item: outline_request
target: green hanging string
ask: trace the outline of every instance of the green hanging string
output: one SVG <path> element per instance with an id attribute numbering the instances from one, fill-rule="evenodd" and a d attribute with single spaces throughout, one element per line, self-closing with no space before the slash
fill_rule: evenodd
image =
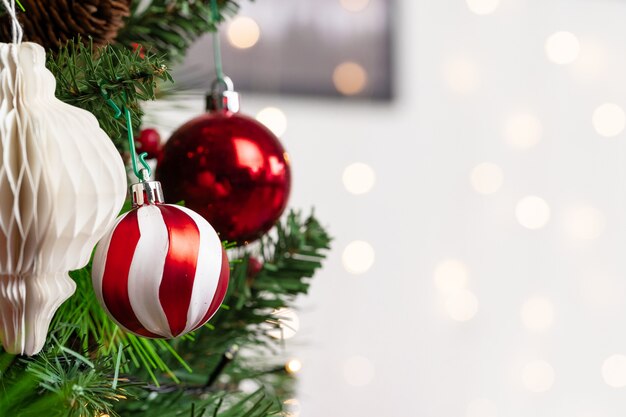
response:
<path id="1" fill-rule="evenodd" d="M 220 41 L 218 28 L 220 20 L 220 16 L 218 7 L 217 0 L 211 0 L 212 15 L 212 19 L 215 26 L 215 30 L 213 34 L 213 49 L 215 68 L 217 78 L 220 82 L 224 80 L 224 76 L 222 63 Z"/>

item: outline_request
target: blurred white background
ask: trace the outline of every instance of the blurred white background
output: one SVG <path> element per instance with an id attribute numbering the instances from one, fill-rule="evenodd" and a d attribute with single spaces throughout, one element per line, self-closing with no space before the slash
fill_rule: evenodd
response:
<path id="1" fill-rule="evenodd" d="M 616 417 L 626 413 L 626 94 L 626 0 L 398 0 L 396 7 L 396 100 L 389 104 L 270 96 L 245 96 L 242 111 L 254 115 L 268 106 L 280 109 L 287 123 L 278 132 L 291 156 L 294 177 L 291 207 L 314 209 L 336 238 L 325 269 L 314 279 L 310 296 L 300 301 L 300 330 L 288 343 L 289 354 L 301 362 L 298 403 L 291 414 L 303 417 L 514 417 L 521 416 Z M 203 111 L 200 97 L 189 111 L 159 117 L 163 125 L 173 127 Z M 269 0 L 244 5 L 242 16 L 250 8 L 272 8 Z M 345 11 L 345 19 L 359 19 L 359 11 Z M 276 110 L 268 123 L 275 128 Z"/>

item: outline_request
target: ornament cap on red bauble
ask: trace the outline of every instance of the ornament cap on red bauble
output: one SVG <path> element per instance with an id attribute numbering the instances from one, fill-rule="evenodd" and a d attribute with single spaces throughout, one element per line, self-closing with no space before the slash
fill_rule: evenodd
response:
<path id="1" fill-rule="evenodd" d="M 133 209 L 119 217 L 115 225 L 98 244 L 93 260 L 92 277 L 95 293 L 102 306 L 116 323 L 128 331 L 141 336 L 155 338 L 173 338 L 197 329 L 207 322 L 217 311 L 226 295 L 230 271 L 228 258 L 216 232 L 206 220 L 190 209 L 175 205 L 163 204 L 163 195 L 160 184 L 155 181 L 144 181 L 131 186 Z"/>
<path id="2" fill-rule="evenodd" d="M 207 113 L 197 117 L 178 128 L 164 146 L 161 158 L 157 166 L 156 175 L 167 191 L 166 201 L 170 203 L 185 201 L 185 206 L 202 215 L 217 231 L 222 239 L 242 245 L 259 238 L 275 224 L 286 207 L 291 185 L 291 175 L 288 155 L 278 139 L 268 128 L 256 120 L 239 113 L 239 97 L 232 89 L 232 82 L 227 77 L 223 80 L 214 82 L 211 91 L 207 96 Z"/>

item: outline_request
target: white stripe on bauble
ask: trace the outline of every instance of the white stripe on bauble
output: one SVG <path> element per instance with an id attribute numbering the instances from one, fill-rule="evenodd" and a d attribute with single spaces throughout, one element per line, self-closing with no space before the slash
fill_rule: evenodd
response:
<path id="1" fill-rule="evenodd" d="M 161 212 L 157 206 L 153 205 L 141 206 L 137 211 L 138 224 L 141 235 L 133 256 L 129 272 L 128 283 L 128 288 L 130 303 L 135 314 L 140 323 L 149 331 L 169 338 L 173 337 L 166 315 L 161 305 L 159 297 L 159 289 L 163 276 L 164 267 L 169 247 L 169 237 L 168 230 Z"/>
<path id="2" fill-rule="evenodd" d="M 193 289 L 187 316 L 187 325 L 182 333 L 187 333 L 200 324 L 201 320 L 207 312 L 215 296 L 220 276 L 222 264 L 222 247 L 221 242 L 216 232 L 213 228 L 205 219 L 195 212 L 182 206 L 173 206 L 183 211 L 193 219 L 198 228 L 200 236 L 200 243 Z"/>

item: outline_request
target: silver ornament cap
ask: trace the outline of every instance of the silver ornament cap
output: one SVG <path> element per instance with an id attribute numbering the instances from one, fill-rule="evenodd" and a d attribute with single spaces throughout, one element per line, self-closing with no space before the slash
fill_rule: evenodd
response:
<path id="1" fill-rule="evenodd" d="M 132 184 L 130 187 L 132 202 L 133 207 L 137 207 L 149 204 L 159 204 L 164 203 L 164 201 L 161 183 L 157 181 L 141 181 L 143 182 Z"/>
<path id="2" fill-rule="evenodd" d="M 224 75 L 223 79 L 216 79 L 211 85 L 211 90 L 206 96 L 206 111 L 211 112 L 226 110 L 235 113 L 239 112 L 240 108 L 240 103 L 239 94 L 234 89 L 233 81 L 228 77 Z"/>

